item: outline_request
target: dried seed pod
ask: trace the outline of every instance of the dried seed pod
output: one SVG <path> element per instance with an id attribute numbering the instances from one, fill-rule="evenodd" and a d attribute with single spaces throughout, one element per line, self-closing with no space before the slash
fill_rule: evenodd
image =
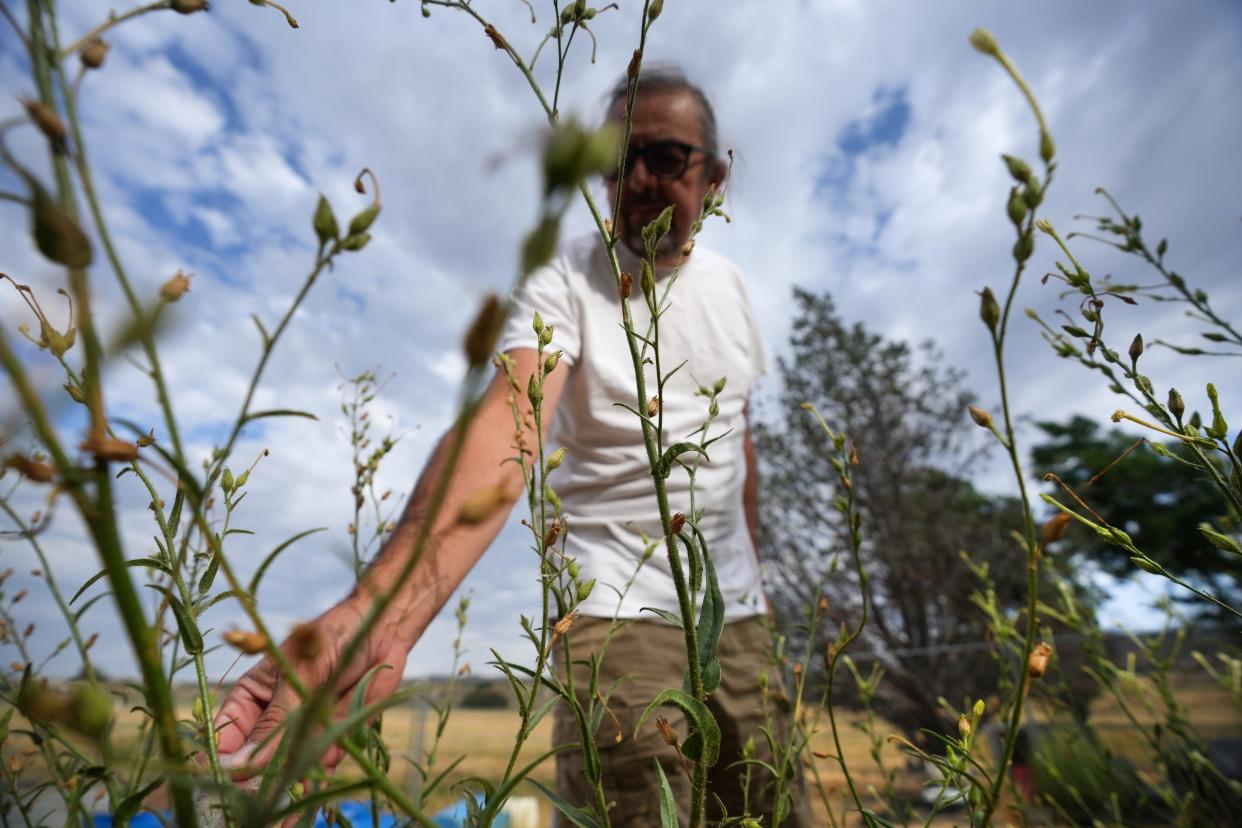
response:
<path id="1" fill-rule="evenodd" d="M 237 630 L 231 630 L 223 633 L 222 638 L 229 645 L 248 655 L 257 654 L 266 650 L 268 642 L 265 636 L 258 632 L 248 632 Z"/>
<path id="2" fill-rule="evenodd" d="M 104 433 L 93 429 L 79 446 L 81 450 L 94 454 L 97 458 L 108 461 L 129 462 L 138 458 L 138 448 L 135 443 L 110 437 Z"/>
<path id="3" fill-rule="evenodd" d="M 1063 512 L 1059 512 L 1044 523 L 1041 529 L 1040 543 L 1045 546 L 1060 540 L 1063 538 L 1072 519 L 1069 515 Z"/>
<path id="4" fill-rule="evenodd" d="M 175 274 L 162 285 L 160 289 L 160 295 L 162 300 L 166 302 L 177 302 L 185 293 L 189 291 L 191 275 L 178 270 Z"/>
<path id="5" fill-rule="evenodd" d="M 13 468 L 24 477 L 34 482 L 41 483 L 48 483 L 54 479 L 55 473 L 53 467 L 46 463 L 23 455 L 14 454 L 5 459 L 3 468 Z"/>
<path id="6" fill-rule="evenodd" d="M 1049 644 L 1043 641 L 1039 641 L 1035 645 L 1028 659 L 1027 670 L 1030 678 L 1040 678 L 1045 675 L 1049 661 L 1053 653 L 1053 647 Z"/>
<path id="7" fill-rule="evenodd" d="M 1184 401 L 1181 395 L 1175 388 L 1171 388 L 1168 394 L 1168 408 L 1175 418 L 1180 421 L 1184 413 L 1185 409 Z"/>
<path id="8" fill-rule="evenodd" d="M 968 411 L 973 421 L 979 426 L 985 428 L 990 428 L 993 421 L 989 412 L 975 405 L 968 405 Z"/>
<path id="9" fill-rule="evenodd" d="M 110 47 L 108 43 L 101 38 L 97 36 L 90 39 L 82 48 L 79 53 L 80 63 L 87 69 L 99 69 L 103 64 Z"/>
<path id="10" fill-rule="evenodd" d="M 619 294 L 622 299 L 628 299 L 632 292 L 633 276 L 627 272 L 622 272 L 620 279 L 619 290 Z"/>
<path id="11" fill-rule="evenodd" d="M 1132 363 L 1136 362 L 1144 350 L 1144 344 L 1142 334 L 1136 334 L 1129 347 L 1128 354 Z"/>
<path id="12" fill-rule="evenodd" d="M 659 396 L 654 396 L 647 402 L 646 412 L 649 417 L 654 417 L 659 413 L 661 404 Z"/>
<path id="13" fill-rule="evenodd" d="M 42 133 L 57 147 L 64 147 L 68 133 L 64 123 L 55 111 L 40 101 L 32 99 L 21 98 L 20 100 L 31 120 Z"/>
<path id="14" fill-rule="evenodd" d="M 675 731 L 667 719 L 663 716 L 657 716 L 655 720 L 655 724 L 664 742 L 670 746 L 678 746 L 678 737 Z"/>
<path id="15" fill-rule="evenodd" d="M 675 535 L 681 532 L 686 523 L 686 517 L 682 512 L 677 512 L 670 518 L 669 529 L 670 534 Z"/>
<path id="16" fill-rule="evenodd" d="M 207 0 L 171 0 L 171 7 L 175 12 L 185 15 L 192 14 L 198 12 L 207 11 L 209 7 Z"/>
<path id="17" fill-rule="evenodd" d="M 562 528 L 561 524 L 558 520 L 554 519 L 548 527 L 542 538 L 543 547 L 546 549 L 554 546 L 561 532 Z"/>

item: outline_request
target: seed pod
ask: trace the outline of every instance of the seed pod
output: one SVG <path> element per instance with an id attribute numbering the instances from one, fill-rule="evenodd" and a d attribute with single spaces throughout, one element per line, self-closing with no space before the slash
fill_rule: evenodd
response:
<path id="1" fill-rule="evenodd" d="M 175 12 L 185 15 L 208 10 L 210 4 L 205 0 L 171 0 L 171 7 Z"/>
<path id="2" fill-rule="evenodd" d="M 134 443 L 110 437 L 99 431 L 91 430 L 80 446 L 81 450 L 94 454 L 99 459 L 108 461 L 127 462 L 135 460 L 138 455 L 138 446 Z"/>
<path id="3" fill-rule="evenodd" d="M 1031 233 L 1024 233 L 1018 239 L 1013 246 L 1012 253 L 1014 259 L 1019 263 L 1025 262 L 1032 255 L 1034 247 L 1034 241 Z"/>
<path id="4" fill-rule="evenodd" d="M 1024 202 L 1029 208 L 1033 209 L 1039 206 L 1043 199 L 1043 190 L 1037 178 L 1033 176 L 1022 189 L 1022 198 Z"/>
<path id="5" fill-rule="evenodd" d="M 675 731 L 668 721 L 664 716 L 657 716 L 655 722 L 656 727 L 660 734 L 664 742 L 670 746 L 676 746 L 679 740 Z"/>
<path id="6" fill-rule="evenodd" d="M 632 291 L 633 276 L 627 272 L 623 272 L 620 277 L 619 294 L 622 299 L 628 299 Z"/>
<path id="7" fill-rule="evenodd" d="M 970 44 L 977 50 L 985 54 L 996 57 L 1000 54 L 999 44 L 994 35 L 988 30 L 981 28 L 976 28 L 969 37 Z"/>
<path id="8" fill-rule="evenodd" d="M 639 49 L 634 49 L 631 59 L 627 67 L 627 77 L 631 84 L 639 75 L 641 64 L 642 54 Z"/>
<path id="9" fill-rule="evenodd" d="M 553 547 L 559 537 L 562 528 L 560 522 L 554 519 L 549 525 L 542 538 L 542 544 L 545 549 Z"/>
<path id="10" fill-rule="evenodd" d="M 981 698 L 975 702 L 972 713 L 976 719 L 982 717 L 986 709 L 985 703 Z"/>
<path id="11" fill-rule="evenodd" d="M 267 647 L 267 640 L 260 632 L 246 632 L 238 630 L 231 630 L 223 633 L 222 637 L 225 642 L 245 654 L 252 655 L 265 651 Z"/>
<path id="12" fill-rule="evenodd" d="M 985 428 L 990 428 L 993 421 L 989 412 L 975 405 L 968 405 L 968 411 L 973 421 L 979 426 Z"/>
<path id="13" fill-rule="evenodd" d="M 367 231 L 378 215 L 381 208 L 376 204 L 372 204 L 359 213 L 351 220 L 348 231 L 348 235 L 353 236 Z"/>
<path id="14" fill-rule="evenodd" d="M 1041 159 L 1046 163 L 1051 161 L 1055 154 L 1055 145 L 1049 133 L 1045 131 L 1041 131 L 1040 142 L 1040 149 Z"/>
<path id="15" fill-rule="evenodd" d="M 457 518 L 458 522 L 467 525 L 474 525 L 483 522 L 508 503 L 509 499 L 508 492 L 502 484 L 496 484 L 479 490 L 468 496 L 459 509 Z"/>
<path id="16" fill-rule="evenodd" d="M 110 45 L 100 37 L 93 37 L 83 46 L 79 53 L 80 63 L 87 69 L 98 69 L 103 65 Z"/>
<path id="17" fill-rule="evenodd" d="M 1040 678 L 1045 675 L 1049 661 L 1053 653 L 1053 647 L 1045 642 L 1039 641 L 1035 645 L 1031 653 L 1028 658 L 1027 671 L 1030 678 Z"/>
<path id="18" fill-rule="evenodd" d="M 545 464 L 545 473 L 551 472 L 560 466 L 566 457 L 567 451 L 566 447 L 560 447 L 547 457 Z"/>
<path id="19" fill-rule="evenodd" d="M 695 245 L 695 241 L 693 238 L 686 241 L 686 242 L 681 249 L 681 257 L 689 257 L 693 251 Z"/>
<path id="20" fill-rule="evenodd" d="M 190 276 L 184 273 L 179 270 L 174 276 L 169 279 L 161 286 L 160 293 L 161 298 L 166 302 L 176 302 L 189 290 L 190 284 Z"/>
<path id="21" fill-rule="evenodd" d="M 586 581 L 579 583 L 576 592 L 577 601 L 580 603 L 586 600 L 594 589 L 596 583 L 596 579 L 591 579 Z"/>
<path id="22" fill-rule="evenodd" d="M 967 740 L 970 736 L 972 731 L 972 725 L 970 719 L 964 715 L 960 715 L 958 721 L 958 728 L 960 736 L 963 741 Z"/>
<path id="23" fill-rule="evenodd" d="M 13 454 L 6 458 L 3 464 L 3 468 L 13 468 L 24 477 L 36 483 L 49 483 L 55 478 L 55 472 L 53 467 L 46 463 L 23 455 Z"/>
<path id="24" fill-rule="evenodd" d="M 1063 512 L 1059 512 L 1042 525 L 1040 540 L 1041 544 L 1045 546 L 1051 543 L 1061 540 L 1064 536 L 1069 524 L 1072 519 L 1069 515 Z"/>
<path id="25" fill-rule="evenodd" d="M 372 238 L 369 233 L 365 232 L 348 236 L 340 242 L 340 247 L 342 251 L 356 252 L 362 250 Z"/>
<path id="26" fill-rule="evenodd" d="M 42 133 L 57 147 L 64 147 L 68 135 L 66 126 L 55 111 L 40 101 L 32 99 L 21 98 L 20 100 L 31 120 Z"/>
<path id="27" fill-rule="evenodd" d="M 554 371 L 558 364 L 563 352 L 558 350 L 549 355 L 544 362 L 543 370 L 545 377 Z"/>
<path id="28" fill-rule="evenodd" d="M 485 35 L 490 39 L 495 49 L 500 50 L 507 50 L 507 43 L 503 36 L 498 32 L 492 24 L 488 24 L 484 30 Z"/>
<path id="29" fill-rule="evenodd" d="M 1002 158 L 1011 176 L 1019 183 L 1024 184 L 1033 179 L 1033 173 L 1029 165 L 1021 159 L 1008 155 L 1003 154 Z"/>
<path id="30" fill-rule="evenodd" d="M 575 559 L 569 559 L 566 565 L 566 571 L 572 579 L 577 579 L 580 571 Z"/>
<path id="31" fill-rule="evenodd" d="M 641 265 L 640 286 L 643 293 L 649 300 L 653 300 L 655 285 L 653 269 L 648 261 L 644 260 Z"/>
<path id="32" fill-rule="evenodd" d="M 981 293 L 980 317 L 990 331 L 995 331 L 1000 319 L 1000 309 L 995 297 L 990 288 L 985 287 Z"/>
<path id="33" fill-rule="evenodd" d="M 141 436 L 137 439 L 136 443 L 139 448 L 150 446 L 156 442 L 156 440 L 153 427 L 148 434 Z"/>
<path id="34" fill-rule="evenodd" d="M 71 268 L 85 268 L 90 265 L 93 257 L 90 241 L 77 223 L 55 203 L 49 194 L 40 186 L 35 186 L 32 201 L 32 229 L 37 248 L 47 259 Z"/>
<path id="35" fill-rule="evenodd" d="M 1147 572 L 1153 574 L 1161 574 L 1162 570 L 1155 562 L 1147 558 L 1136 556 L 1129 558 L 1135 565 Z"/>
<path id="36" fill-rule="evenodd" d="M 726 386 L 727 381 L 727 377 L 722 376 L 714 383 L 713 390 L 716 395 L 722 393 Z"/>
<path id="37" fill-rule="evenodd" d="M 653 396 L 648 402 L 646 410 L 648 416 L 653 418 L 660 412 L 660 400 L 658 396 Z"/>
<path id="38" fill-rule="evenodd" d="M 227 467 L 225 467 L 222 473 L 221 482 L 221 487 L 223 491 L 227 493 L 231 492 L 234 487 L 234 479 L 231 470 Z"/>
<path id="39" fill-rule="evenodd" d="M 1141 332 L 1135 336 L 1130 345 L 1128 353 L 1132 363 L 1135 363 L 1144 351 L 1144 344 Z"/>
<path id="40" fill-rule="evenodd" d="M 338 223 L 326 197 L 321 192 L 313 216 L 313 228 L 321 245 L 338 240 L 340 236 Z"/>
<path id="41" fill-rule="evenodd" d="M 677 535 L 684 527 L 686 523 L 686 517 L 682 512 L 677 512 L 671 517 L 669 525 L 669 533 L 672 535 Z"/>
<path id="42" fill-rule="evenodd" d="M 658 18 L 662 11 L 664 3 L 664 0 L 652 0 L 648 8 L 648 21 L 649 23 Z"/>
<path id="43" fill-rule="evenodd" d="M 1012 187 L 1007 207 L 1008 214 L 1011 221 L 1015 226 L 1020 226 L 1026 217 L 1028 210 L 1028 206 L 1018 187 Z"/>
<path id="44" fill-rule="evenodd" d="M 111 698 L 105 691 L 96 685 L 83 683 L 77 686 L 73 692 L 70 703 L 68 725 L 89 738 L 97 738 L 107 729 L 111 716 L 113 707 Z"/>
<path id="45" fill-rule="evenodd" d="M 491 357 L 501 330 L 504 316 L 503 306 L 496 294 L 488 294 L 485 298 L 482 306 L 468 330 L 463 342 L 463 347 L 469 366 L 480 366 L 488 362 Z"/>

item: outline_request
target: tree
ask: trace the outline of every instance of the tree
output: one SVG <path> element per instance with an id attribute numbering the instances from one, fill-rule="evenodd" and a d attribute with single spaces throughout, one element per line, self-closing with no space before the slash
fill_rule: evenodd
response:
<path id="1" fill-rule="evenodd" d="M 855 653 L 880 660 L 886 673 L 876 698 L 878 712 L 909 735 L 923 728 L 952 733 L 957 719 L 938 702 L 941 696 L 955 705 L 994 694 L 998 676 L 985 617 L 970 597 L 979 584 L 960 555 L 964 549 L 975 562 L 989 562 L 999 601 L 1016 608 L 1025 596 L 1025 567 L 1009 533 L 1023 522 L 1015 499 L 981 494 L 964 476 L 981 454 L 977 429 L 965 415 L 971 396 L 961 388 L 962 372 L 947 366 L 931 342 L 915 348 L 842 322 L 830 297 L 796 289 L 791 357 L 778 361 L 784 384 L 779 418 L 755 425 L 761 472 L 761 542 L 779 625 L 792 638 L 805 640 L 797 627 L 818 586 L 828 601 L 828 620 L 821 636 L 834 637 L 839 621 L 856 626 L 861 605 L 860 585 L 848 562 L 848 547 L 831 504 L 840 491 L 822 428 L 799 405 L 814 402 L 830 425 L 856 442 L 860 463 L 851 471 L 856 500 L 863 516 L 863 556 L 875 609 Z M 850 703 L 848 679 L 837 702 Z"/>
<path id="2" fill-rule="evenodd" d="M 1064 424 L 1045 422 L 1037 424 L 1049 439 L 1032 449 L 1033 472 L 1056 474 L 1107 522 L 1127 531 L 1137 547 L 1170 572 L 1236 606 L 1242 605 L 1242 559 L 1209 543 L 1197 529 L 1205 522 L 1238 538 L 1239 526 L 1227 517 L 1225 503 L 1202 471 L 1176 459 L 1183 449 L 1176 443 L 1163 444 L 1157 451 L 1147 443 L 1128 453 L 1136 439 L 1114 428 L 1103 432 L 1095 422 L 1077 415 Z M 1106 544 L 1097 534 L 1075 524 L 1066 539 L 1074 555 L 1116 577 L 1128 577 L 1136 568 L 1122 548 Z M 1176 595 L 1189 609 L 1210 614 L 1212 606 L 1194 596 Z"/>

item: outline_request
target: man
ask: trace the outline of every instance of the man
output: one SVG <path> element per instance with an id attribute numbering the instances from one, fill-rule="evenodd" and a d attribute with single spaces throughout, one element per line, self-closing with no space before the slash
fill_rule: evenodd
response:
<path id="1" fill-rule="evenodd" d="M 543 405 L 550 441 L 569 450 L 553 479 L 572 534 L 567 552 L 598 586 L 581 604 L 569 637 L 575 659 L 600 650 L 611 618 L 634 619 L 611 638 L 601 669 L 601 688 L 628 674 L 609 702 L 616 720 L 598 734 L 611 822 L 618 827 L 658 825 L 658 790 L 651 757 L 658 756 L 683 810 L 689 802 L 689 784 L 678 753 L 648 724 L 637 739 L 633 729 L 643 708 L 661 689 L 680 686 L 686 663 L 682 631 L 641 610 L 650 607 L 676 612 L 677 600 L 662 548 L 644 564 L 640 531 L 659 538 L 653 484 L 637 418 L 614 402 L 634 402 L 633 366 L 621 329 L 620 299 L 599 238 L 574 242 L 553 262 L 532 275 L 514 297 L 518 306 L 499 345 L 512 359 L 520 385 L 539 367 L 531 319 L 536 309 L 556 333 L 549 350 L 563 351 L 561 365 L 545 379 Z M 637 274 L 644 245 L 640 230 L 666 207 L 673 206 L 672 230 L 657 251 L 657 280 L 662 286 L 675 269 L 678 278 L 659 329 L 663 371 L 688 360 L 667 385 L 661 405 L 668 439 L 681 440 L 708 419 L 708 400 L 694 392 L 727 376 L 710 435 L 725 434 L 696 469 L 695 507 L 705 514 L 699 527 L 708 539 L 728 609 L 720 649 L 722 683 L 708 701 L 721 726 L 725 744 L 711 780 L 731 815 L 741 815 L 743 767 L 732 767 L 751 736 L 759 759 L 767 755 L 760 725 L 788 731 L 785 712 L 761 709 L 762 688 L 770 647 L 761 619 L 762 596 L 755 546 L 756 469 L 745 412 L 748 388 L 764 369 L 764 353 L 739 271 L 723 257 L 686 246 L 708 190 L 723 185 L 726 170 L 718 154 L 714 114 L 705 95 L 676 70 L 644 72 L 637 92 L 620 210 L 614 218 L 623 268 Z M 375 699 L 396 690 L 409 650 L 500 530 L 509 510 L 503 507 L 478 524 L 457 521 L 461 503 L 484 488 L 521 492 L 520 472 L 512 462 L 513 425 L 505 378 L 499 371 L 479 406 L 431 529 L 431 544 L 338 686 L 343 699 L 372 666 L 392 665 L 373 676 L 368 694 Z M 299 667 L 310 686 L 324 682 L 377 591 L 389 588 L 413 547 L 432 493 L 446 473 L 451 432 L 434 451 L 397 528 L 355 592 L 312 623 L 324 642 L 322 654 Z M 220 745 L 232 765 L 266 762 L 275 743 L 256 756 L 256 748 L 298 702 L 266 658 L 240 679 L 222 705 Z M 583 805 L 595 798 L 581 771 L 581 752 L 565 751 L 558 756 L 558 787 L 568 801 Z M 691 515 L 689 476 L 679 469 L 667 480 L 672 508 Z M 570 717 L 560 711 L 553 740 L 562 743 L 581 739 Z M 752 812 L 771 807 L 759 796 L 766 780 L 756 772 L 748 801 Z M 613 92 L 608 118 L 624 118 L 626 87 L 622 82 Z M 645 304 L 631 303 L 640 333 L 648 326 Z M 789 825 L 808 825 L 800 796 Z M 687 736 L 685 722 L 668 712 L 680 742 Z M 656 389 L 653 368 L 648 365 L 648 388 Z M 618 181 L 609 185 L 614 203 Z"/>

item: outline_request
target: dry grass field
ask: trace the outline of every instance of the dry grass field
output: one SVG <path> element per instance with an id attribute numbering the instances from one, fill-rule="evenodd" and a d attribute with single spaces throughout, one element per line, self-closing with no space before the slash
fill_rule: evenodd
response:
<path id="1" fill-rule="evenodd" d="M 458 707 L 452 711 L 438 748 L 437 769 L 443 769 L 460 758 L 443 785 L 429 800 L 433 810 L 446 806 L 461 794 L 453 786 L 472 777 L 497 780 L 504 771 L 518 723 L 516 711 L 509 709 L 473 709 Z M 383 731 L 392 756 L 391 777 L 401 787 L 412 791 L 419 782 L 409 758 L 422 757 L 431 748 L 437 713 L 422 702 L 391 709 L 384 717 Z M 1176 697 L 1186 716 L 1206 738 L 1242 734 L 1242 711 L 1223 689 L 1205 678 L 1194 677 L 1179 684 Z M 1106 741 L 1119 754 L 1131 759 L 1142 770 L 1147 770 L 1138 734 L 1112 699 L 1101 695 L 1092 705 L 1092 718 Z M 839 714 L 844 751 L 862 791 L 882 783 L 881 774 L 869 755 L 870 739 L 858 728 L 862 716 L 846 711 Z M 897 782 L 900 792 L 914 797 L 925 777 L 907 766 L 905 754 L 892 742 L 882 747 L 881 756 L 888 767 L 901 769 Z M 4 744 L 4 762 L 15 756 L 27 766 L 22 775 L 24 785 L 33 785 L 44 776 L 28 740 L 16 733 Z M 844 779 L 834 760 L 809 757 L 819 774 L 835 811 L 839 813 L 845 796 Z M 549 713 L 526 744 L 519 762 L 523 765 L 551 747 L 552 717 Z M 139 718 L 118 706 L 117 743 L 134 749 Z M 1153 721 L 1141 699 L 1156 703 L 1154 695 L 1140 681 L 1131 697 L 1140 725 Z M 831 754 L 832 746 L 825 717 L 811 744 L 814 750 Z M 553 764 L 549 761 L 537 768 L 531 777 L 545 784 L 553 783 Z M 549 825 L 551 817 L 547 804 L 539 797 L 540 825 Z M 827 824 L 822 803 L 815 800 L 814 808 L 822 824 Z M 518 795 L 539 796 L 531 786 L 518 788 Z M 877 725 L 884 736 L 894 730 L 882 720 Z M 25 726 L 16 715 L 11 726 L 16 731 Z M 159 807 L 160 793 L 156 792 L 151 805 Z M 188 699 L 181 712 L 189 719 Z M 347 764 L 338 773 L 353 773 Z M 943 824 L 954 824 L 951 816 Z"/>

